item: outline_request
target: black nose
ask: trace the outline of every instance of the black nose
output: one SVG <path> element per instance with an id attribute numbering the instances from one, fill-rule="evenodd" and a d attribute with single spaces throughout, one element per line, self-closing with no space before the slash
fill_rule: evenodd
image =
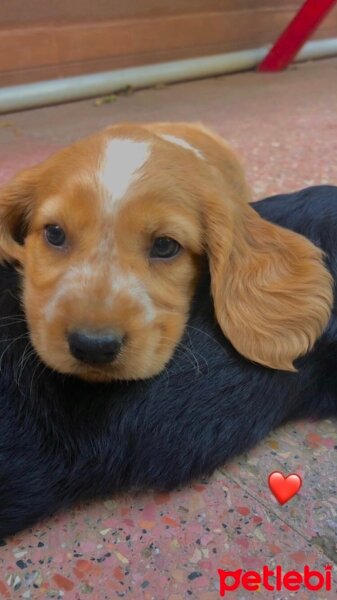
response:
<path id="1" fill-rule="evenodd" d="M 71 353 L 76 359 L 89 364 L 105 364 L 109 363 L 115 359 L 121 349 L 123 340 L 122 336 L 114 332 L 105 332 L 101 333 L 88 331 L 74 331 L 68 335 L 69 348 Z"/>

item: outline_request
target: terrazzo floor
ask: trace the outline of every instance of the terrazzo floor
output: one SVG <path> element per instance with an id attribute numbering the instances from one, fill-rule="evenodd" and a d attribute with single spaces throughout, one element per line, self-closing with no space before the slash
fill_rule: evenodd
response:
<path id="1" fill-rule="evenodd" d="M 77 506 L 0 543 L 0 598 L 29 599 L 51 598 L 72 600 L 124 598 L 138 600 L 213 600 L 220 598 L 217 568 L 261 571 L 265 564 L 271 569 L 281 564 L 283 571 L 295 569 L 302 573 L 306 564 L 323 572 L 326 565 L 337 565 L 337 501 L 336 490 L 337 422 L 327 420 L 320 422 L 301 422 L 281 427 L 256 448 L 216 472 L 212 478 L 169 494 L 129 495 Z M 294 66 L 285 73 L 273 75 L 249 73 L 214 78 L 120 95 L 114 102 L 98 104 L 93 100 L 8 115 L 0 117 L 0 183 L 4 182 L 15 172 L 46 157 L 56 149 L 106 125 L 124 120 L 200 120 L 228 139 L 241 155 L 256 199 L 275 193 L 292 191 L 308 185 L 337 182 L 337 58 Z M 269 473 L 274 470 L 299 473 L 304 481 L 300 493 L 283 507 L 271 495 L 267 483 Z M 269 591 L 261 588 L 254 593 L 239 588 L 224 597 L 239 600 L 254 598 L 281 600 L 337 597 L 337 574 L 331 591 Z"/>

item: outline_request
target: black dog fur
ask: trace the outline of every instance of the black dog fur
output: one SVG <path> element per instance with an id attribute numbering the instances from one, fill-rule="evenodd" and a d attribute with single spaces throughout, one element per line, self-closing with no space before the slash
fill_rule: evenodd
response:
<path id="1" fill-rule="evenodd" d="M 33 524 L 39 519 L 78 500 L 102 496 L 129 489 L 147 489 L 168 490 L 209 474 L 232 457 L 250 448 L 262 439 L 274 428 L 288 419 L 307 416 L 317 418 L 337 414 L 337 326 L 336 303 L 329 325 L 311 353 L 297 361 L 298 373 L 276 371 L 253 364 L 238 355 L 220 331 L 214 317 L 207 275 L 196 297 L 185 337 L 166 370 L 152 380 L 106 384 L 91 384 L 53 372 L 42 364 L 30 346 L 23 314 L 19 300 L 19 277 L 11 266 L 0 268 L 0 351 L 1 355 L 0 400 L 0 536 L 6 536 Z M 337 186 L 317 186 L 293 194 L 271 197 L 253 206 L 265 218 L 306 236 L 326 252 L 328 266 L 337 282 Z"/>

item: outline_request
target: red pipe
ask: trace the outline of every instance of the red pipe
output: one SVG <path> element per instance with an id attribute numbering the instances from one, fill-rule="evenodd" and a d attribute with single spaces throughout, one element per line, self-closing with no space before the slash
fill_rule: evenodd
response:
<path id="1" fill-rule="evenodd" d="M 290 23 L 278 39 L 268 54 L 258 67 L 258 71 L 263 72 L 272 72 L 279 71 L 286 68 L 301 48 L 306 41 L 316 29 L 337 0 L 306 0 L 306 1 Z"/>

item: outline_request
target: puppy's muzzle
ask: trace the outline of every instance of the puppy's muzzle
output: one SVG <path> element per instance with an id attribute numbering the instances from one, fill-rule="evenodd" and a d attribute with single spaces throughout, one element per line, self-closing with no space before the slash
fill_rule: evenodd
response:
<path id="1" fill-rule="evenodd" d="M 72 355 L 77 359 L 82 362 L 93 365 L 110 363 L 118 356 L 123 344 L 123 337 L 119 334 L 115 332 L 100 332 L 79 330 L 81 331 L 74 331 L 68 335 L 68 339 L 69 349 Z"/>

